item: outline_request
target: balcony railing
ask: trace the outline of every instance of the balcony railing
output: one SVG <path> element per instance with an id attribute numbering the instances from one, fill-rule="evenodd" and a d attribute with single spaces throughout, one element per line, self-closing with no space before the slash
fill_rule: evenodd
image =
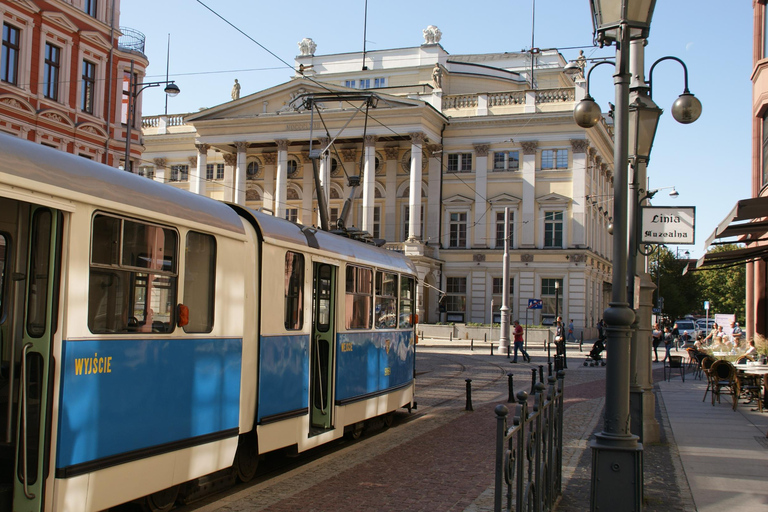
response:
<path id="1" fill-rule="evenodd" d="M 123 35 L 119 38 L 118 47 L 123 50 L 139 52 L 143 54 L 145 49 L 145 40 L 146 38 L 144 34 L 134 29 L 126 27 L 119 27 Z"/>

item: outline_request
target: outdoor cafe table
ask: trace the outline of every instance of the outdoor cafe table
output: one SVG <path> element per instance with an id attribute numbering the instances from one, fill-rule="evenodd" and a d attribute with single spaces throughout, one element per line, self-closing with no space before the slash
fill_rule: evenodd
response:
<path id="1" fill-rule="evenodd" d="M 768 365 L 758 364 L 741 364 L 735 365 L 738 370 L 748 375 L 757 375 L 762 376 L 763 396 L 763 402 L 764 408 L 768 406 Z"/>

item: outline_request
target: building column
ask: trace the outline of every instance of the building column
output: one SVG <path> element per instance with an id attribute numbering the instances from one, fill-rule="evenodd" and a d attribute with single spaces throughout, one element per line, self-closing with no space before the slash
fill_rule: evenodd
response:
<path id="1" fill-rule="evenodd" d="M 281 218 L 285 217 L 286 202 L 287 196 L 287 154 L 288 140 L 284 139 L 279 139 L 275 141 L 278 147 L 277 160 L 275 195 L 274 216 Z"/>
<path id="2" fill-rule="evenodd" d="M 330 208 L 330 194 L 331 172 L 331 157 L 329 151 L 325 151 L 319 160 L 319 167 L 318 171 L 321 193 L 324 195 L 326 207 Z M 323 137 L 318 141 L 321 148 L 324 149 L 329 145 L 331 139 Z M 316 217 L 317 219 L 317 225 L 321 227 L 320 214 L 319 210 Z M 330 221 L 330 211 L 329 209 L 328 214 Z M 330 226 L 331 230 L 336 226 Z"/>
<path id="3" fill-rule="evenodd" d="M 537 141 L 521 142 L 523 152 L 522 165 L 523 189 L 522 205 L 521 212 L 522 216 L 520 226 L 521 226 L 520 243 L 519 248 L 535 248 L 536 210 L 535 185 L 536 157 L 538 145 Z"/>
<path id="4" fill-rule="evenodd" d="M 196 174 L 190 179 L 190 191 L 199 195 L 206 195 L 207 152 L 210 146 L 207 144 L 195 144 L 198 151 L 196 166 Z"/>
<path id="5" fill-rule="evenodd" d="M 374 211 L 375 166 L 375 145 L 378 137 L 374 135 L 366 135 L 364 143 L 364 148 L 363 191 L 363 195 L 362 199 L 363 203 L 361 229 L 373 235 Z"/>
<path id="6" fill-rule="evenodd" d="M 399 146 L 389 146 L 384 148 L 386 160 L 386 189 L 384 218 L 385 222 L 383 233 L 385 239 L 389 242 L 394 242 L 399 241 L 397 235 L 398 231 L 397 200 L 397 170 L 399 150 Z"/>
<path id="7" fill-rule="evenodd" d="M 229 153 L 224 153 L 223 156 L 225 164 L 224 183 L 224 189 L 223 200 L 229 202 L 234 202 L 234 176 L 237 158 L 235 154 Z"/>
<path id="8" fill-rule="evenodd" d="M 240 141 L 234 143 L 237 151 L 236 155 L 235 176 L 235 180 L 233 192 L 233 202 L 244 207 L 245 203 L 246 191 L 246 151 L 249 146 L 247 142 Z"/>
<path id="9" fill-rule="evenodd" d="M 262 201 L 262 208 L 274 215 L 274 186 L 275 166 L 278 153 L 272 152 L 262 153 L 264 164 L 264 189 Z"/>
<path id="10" fill-rule="evenodd" d="M 572 170 L 572 215 L 571 246 L 582 247 L 586 247 L 586 225 L 585 204 L 587 172 L 587 152 L 589 144 L 587 140 L 579 139 L 570 141 L 573 153 Z"/>
<path id="11" fill-rule="evenodd" d="M 440 241 L 440 234 L 439 232 L 441 208 L 440 200 L 441 196 L 441 192 L 442 154 L 443 148 L 442 144 L 430 144 L 428 147 L 428 174 L 427 185 L 428 189 L 427 193 L 426 226 L 426 236 L 423 237 L 425 243 L 432 242 L 433 245 L 439 245 Z"/>
<path id="12" fill-rule="evenodd" d="M 421 238 L 421 191 L 422 169 L 422 145 L 426 137 L 424 133 L 420 132 L 415 132 L 410 134 L 412 143 L 411 150 L 410 175 L 409 202 L 409 229 L 408 240 L 413 242 Z"/>
<path id="13" fill-rule="evenodd" d="M 313 190 L 314 178 L 312 161 L 309 157 L 309 150 L 301 151 L 301 160 L 303 165 L 302 174 L 302 208 L 298 215 L 298 219 L 300 223 L 306 226 L 310 226 L 313 224 L 312 220 L 314 216 L 313 201 Z M 320 226 L 319 221 L 315 226 Z"/>
<path id="14" fill-rule="evenodd" d="M 475 166 L 475 188 L 474 215 L 474 228 L 472 232 L 472 239 L 470 246 L 476 248 L 486 248 L 489 246 L 488 242 L 486 206 L 487 200 L 487 157 L 489 149 L 489 144 L 475 144 L 474 147 L 476 159 Z"/>

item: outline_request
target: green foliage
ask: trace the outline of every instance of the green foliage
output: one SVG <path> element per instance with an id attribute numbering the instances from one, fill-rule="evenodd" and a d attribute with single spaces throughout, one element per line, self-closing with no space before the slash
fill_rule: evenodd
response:
<path id="1" fill-rule="evenodd" d="M 651 258 L 651 277 L 659 288 L 654 294 L 654 308 L 658 304 L 657 300 L 659 293 L 664 299 L 663 313 L 673 321 L 688 314 L 704 316 L 703 301 L 710 301 L 709 317 L 719 313 L 735 313 L 737 321 L 743 324 L 745 315 L 746 279 L 746 264 L 737 265 L 733 267 L 682 273 L 689 260 L 676 258 L 676 253 L 662 245 Z M 711 252 L 721 252 L 736 249 L 737 245 L 723 245 L 713 248 Z"/>

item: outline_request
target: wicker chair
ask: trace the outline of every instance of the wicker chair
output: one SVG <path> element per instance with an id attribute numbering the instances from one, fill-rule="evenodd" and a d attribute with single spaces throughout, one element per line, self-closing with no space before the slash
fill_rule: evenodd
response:
<path id="1" fill-rule="evenodd" d="M 757 375 L 748 375 L 737 371 L 737 379 L 741 397 L 748 400 L 745 404 L 756 402 L 757 406 L 756 410 L 763 411 L 762 388 L 762 378 Z M 754 360 L 750 355 L 741 355 L 736 362 L 737 368 L 741 365 L 746 365 L 746 363 Z"/>
<path id="2" fill-rule="evenodd" d="M 682 356 L 674 356 L 670 355 L 667 360 L 664 361 L 664 380 L 670 380 L 674 369 L 679 370 L 681 377 L 682 381 L 685 382 L 685 364 Z"/>
<path id="3" fill-rule="evenodd" d="M 712 378 L 711 386 L 712 388 L 712 405 L 714 406 L 716 398 L 720 404 L 720 396 L 725 393 L 732 396 L 732 407 L 735 411 L 738 402 L 739 390 L 739 385 L 736 376 L 736 369 L 732 363 L 724 360 L 719 360 L 712 364 L 710 371 Z"/>
<path id="4" fill-rule="evenodd" d="M 711 367 L 716 361 L 713 357 L 709 356 L 705 356 L 701 361 L 700 368 L 701 373 L 707 378 L 707 387 L 705 391 L 705 394 L 702 400 L 704 402 L 708 393 L 712 390 L 712 384 Z"/>

